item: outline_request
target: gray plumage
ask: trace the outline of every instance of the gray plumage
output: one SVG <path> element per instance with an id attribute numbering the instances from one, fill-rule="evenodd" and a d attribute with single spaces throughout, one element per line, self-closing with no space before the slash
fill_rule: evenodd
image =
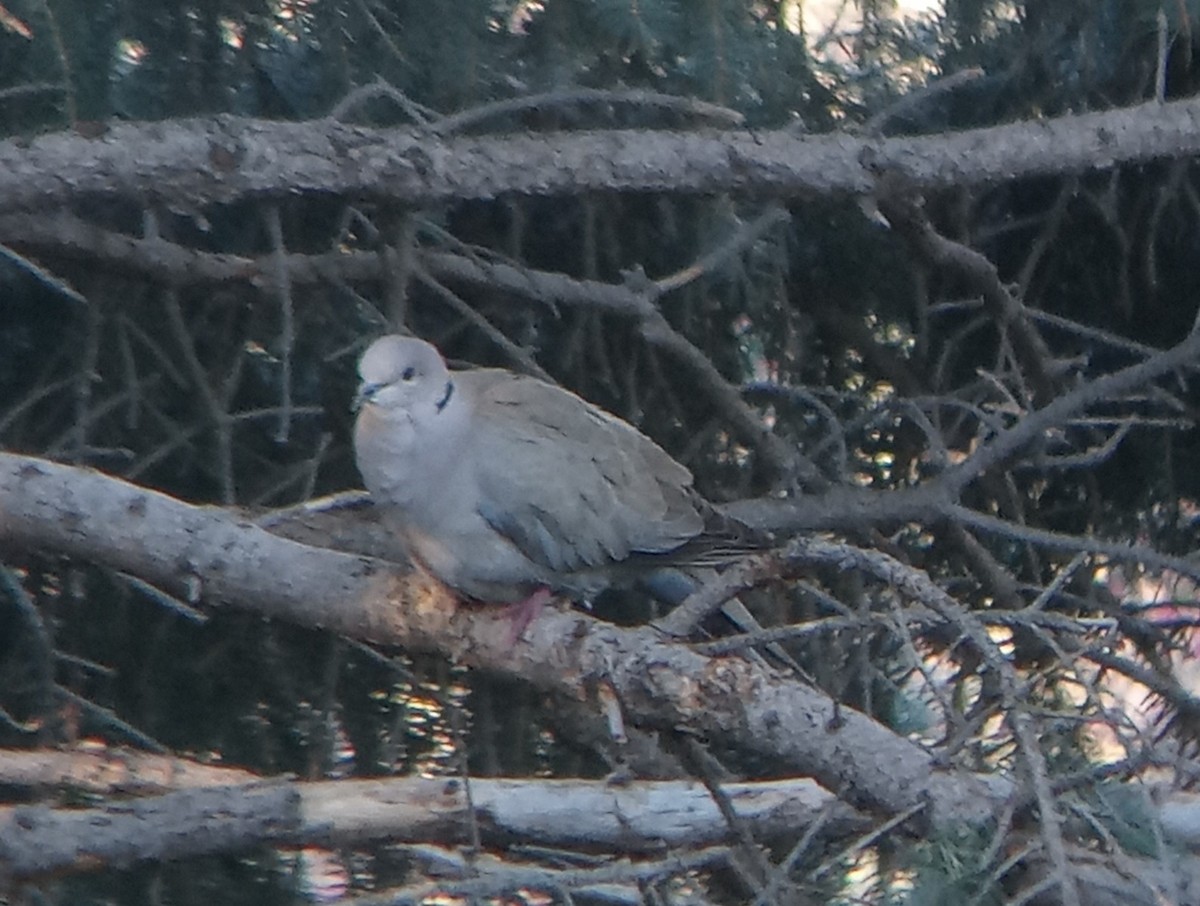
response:
<path id="1" fill-rule="evenodd" d="M 587 599 L 607 585 L 627 583 L 635 572 L 663 565 L 729 559 L 725 544 L 744 549 L 692 488 L 692 474 L 636 429 L 566 390 L 533 378 L 493 368 L 450 373 L 437 349 L 420 339 L 389 335 L 374 342 L 360 359 L 360 407 L 355 430 L 355 455 L 366 486 L 400 534 L 408 551 L 439 579 L 468 596 L 486 601 L 515 602 L 544 587 Z"/>

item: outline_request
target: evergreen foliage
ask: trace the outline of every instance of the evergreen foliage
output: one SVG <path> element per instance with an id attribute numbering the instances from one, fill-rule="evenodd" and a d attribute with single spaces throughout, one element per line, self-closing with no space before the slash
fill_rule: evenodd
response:
<path id="1" fill-rule="evenodd" d="M 503 335 L 565 385 L 635 423 L 694 471 L 702 491 L 717 503 L 779 491 L 779 477 L 684 365 L 649 342 L 636 320 L 436 274 L 438 253 L 630 288 L 679 273 L 727 243 L 737 250 L 655 302 L 664 316 L 823 479 L 782 482 L 797 497 L 841 485 L 900 492 L 948 472 L 988 438 L 1048 403 L 1020 362 L 1009 325 L 986 315 L 979 287 L 961 272 L 933 266 L 851 199 L 687 195 L 670 191 L 472 198 L 420 209 L 301 190 L 285 197 L 171 208 L 152 198 L 77 198 L 68 213 L 118 237 L 160 238 L 211 262 L 223 254 L 254 260 L 257 276 L 210 278 L 186 263 L 165 281 L 121 254 L 12 235 L 1 201 L 0 275 L 0 446 L 93 467 L 198 503 L 279 507 L 359 485 L 348 444 L 355 352 L 398 321 L 465 362 L 518 367 Z M 824 28 L 801 0 L 3 0 L 0 4 L 0 139 L 73 131 L 105 142 L 105 123 L 229 115 L 303 121 L 337 114 L 353 124 L 437 131 L 440 118 L 473 111 L 461 131 L 477 136 L 565 131 L 728 129 L 887 136 L 933 134 L 1137 104 L 1154 97 L 1161 36 L 1166 37 L 1165 99 L 1191 98 L 1200 86 L 1200 0 L 1156 4 L 1130 0 L 946 0 L 939 12 L 904 20 L 888 2 L 850 3 L 862 22 Z M 34 550 L 0 552 L 0 747 L 55 746 L 89 736 L 310 778 L 419 771 L 603 777 L 604 758 L 565 731 L 537 692 L 452 670 L 439 660 L 389 658 L 327 635 L 221 611 L 203 621 L 111 569 Z M 1165 753 L 1191 764 L 1196 728 L 1190 693 L 1171 666 L 1187 652 L 1195 592 L 1189 581 L 1159 566 L 1142 574 L 1056 546 L 906 518 L 844 531 L 844 538 L 924 570 L 997 635 L 1038 725 L 1036 747 L 1059 781 L 1065 821 L 1082 846 L 1165 858 L 1137 804 L 1098 784 L 1095 726 L 1115 726 L 1124 736 L 1122 780 Z M 1034 318 L 1052 356 L 1054 395 L 1176 344 L 1193 329 L 1200 292 L 1200 185 L 1193 160 L 1181 159 L 929 193 L 923 207 L 940 235 L 982 254 Z M 968 489 L 963 504 L 1036 531 L 1141 543 L 1166 555 L 1196 551 L 1199 441 L 1190 371 L 1052 429 Z M 876 625 L 796 636 L 787 648 L 829 696 L 929 745 L 969 770 L 1025 776 L 1020 746 L 993 726 L 1010 703 L 956 625 L 893 627 L 898 590 L 846 570 L 814 568 L 760 593 L 756 605 L 782 625 L 876 614 Z M 832 902 L 1003 903 L 1037 883 L 1032 871 L 1003 873 L 996 827 L 949 837 L 894 832 L 819 880 L 809 875 L 847 841 L 816 845 L 792 866 L 798 887 Z M 290 855 L 264 851 L 259 860 L 217 861 L 78 878 L 50 897 L 66 902 L 142 901 L 161 883 L 174 897 L 202 878 L 223 901 L 250 884 L 268 901 L 290 901 Z M 1113 657 L 1081 684 L 1078 648 L 1003 613 L 1040 601 Z M 1107 670 L 1137 678 L 1155 713 L 1136 727 L 1092 687 Z M 275 216 L 285 252 L 317 262 L 317 278 L 293 278 L 285 305 L 271 282 Z M 1171 613 L 1132 607 L 1125 588 L 1149 577 L 1174 587 Z M 710 739 L 735 774 L 774 777 L 776 767 Z M 600 617 L 642 623 L 656 605 L 621 597 L 601 603 Z M 702 880 L 728 903 L 754 898 L 733 872 Z M 364 278 L 319 262 L 358 254 L 386 262 Z M 1037 820 L 1027 798 L 1007 831 L 1023 846 Z M 778 202 L 790 219 L 745 241 L 756 220 Z M 409 876 L 381 852 L 371 852 L 378 883 Z M 984 74 L 944 93 L 926 85 L 978 66 Z M 39 641 L 27 611 L 38 611 L 51 636 Z M 47 683 L 76 697 L 46 699 Z M 664 902 L 686 884 L 662 882 Z M 1006 580 L 989 585 L 985 560 Z"/>

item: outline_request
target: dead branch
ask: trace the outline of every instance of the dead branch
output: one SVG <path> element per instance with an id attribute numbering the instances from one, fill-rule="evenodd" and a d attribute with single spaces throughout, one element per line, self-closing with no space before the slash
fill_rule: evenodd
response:
<path id="1" fill-rule="evenodd" d="M 1200 153 L 1200 101 L 1194 99 L 916 138 L 860 138 L 847 135 L 797 136 L 788 132 L 677 133 L 625 130 L 446 138 L 424 129 L 369 129 L 326 120 L 297 123 L 246 119 L 232 116 L 139 124 L 115 123 L 96 139 L 69 132 L 0 142 L 0 202 L 7 211 L 34 210 L 91 194 L 153 199 L 184 208 L 251 197 L 313 192 L 422 204 L 469 198 L 491 198 L 507 193 L 543 195 L 597 191 L 747 192 L 786 196 L 870 193 L 873 183 L 870 166 L 901 173 L 918 189 L 977 185 L 1003 178 L 1069 173 Z"/>
<path id="2" fill-rule="evenodd" d="M 84 810 L 22 805 L 0 809 L 0 864 L 11 879 L 36 878 L 51 872 L 91 869 L 132 860 L 236 851 L 257 843 L 351 845 L 374 839 L 453 845 L 464 837 L 468 808 L 473 808 L 487 847 L 504 846 L 513 840 L 580 853 L 614 853 L 643 858 L 680 850 L 700 851 L 729 840 L 732 834 L 717 804 L 701 785 L 689 782 L 636 782 L 617 786 L 604 781 L 472 778 L 470 807 L 462 784 L 453 778 L 402 778 L 303 783 L 285 780 L 249 783 L 242 771 L 129 752 L 0 751 L 0 783 L 110 793 L 135 791 L 158 794 Z M 857 834 L 865 847 L 889 825 L 876 826 L 807 779 L 722 784 L 724 803 L 758 843 L 787 842 L 805 828 L 817 828 L 822 838 L 842 839 Z M 1121 890 L 1126 903 L 1152 903 L 1154 887 L 1180 883 L 1154 861 L 1123 856 L 1116 868 L 1074 848 L 1069 855 L 1090 904 Z M 1200 839 L 1198 795 L 1166 790 L 1153 791 L 1146 801 L 1171 843 L 1195 850 Z M 1194 878 L 1200 873 L 1200 859 L 1183 858 L 1179 871 Z"/>
<path id="3" fill-rule="evenodd" d="M 155 822 L 154 835 L 178 841 L 173 856 L 228 852 L 267 842 L 340 846 L 375 840 L 453 844 L 465 842 L 468 813 L 473 807 L 486 846 L 495 847 L 513 841 L 585 852 L 648 856 L 670 849 L 710 846 L 732 839 L 729 827 L 704 786 L 689 782 L 639 782 L 616 786 L 600 781 L 574 780 L 472 778 L 470 803 L 463 783 L 453 778 L 403 778 L 309 782 L 275 780 L 226 786 L 194 786 L 88 809 L 51 808 L 44 805 L 0 807 L 0 864 L 11 877 L 27 878 L 68 869 L 79 870 L 129 858 L 145 825 Z M 810 780 L 723 784 L 722 790 L 731 808 L 761 842 L 787 840 L 825 811 L 825 834 L 833 836 L 864 832 L 871 819 L 841 804 Z M 236 834 L 208 835 L 228 802 L 242 794 L 251 802 L 255 821 Z M 45 753 L 0 753 L 0 776 L 7 776 L 6 764 L 13 755 L 46 757 Z M 168 854 L 152 848 L 139 858 L 162 858 Z M 240 808 L 228 816 L 242 822 L 247 814 Z M 98 836 L 95 828 L 103 823 L 107 832 Z"/>
<path id="4" fill-rule="evenodd" d="M 408 574 L 387 563 L 306 546 L 274 536 L 219 509 L 196 507 L 96 472 L 0 453 L 0 545 L 54 551 L 109 565 L 195 601 L 197 589 L 206 601 L 232 604 L 303 625 L 320 626 L 355 638 L 451 655 L 464 664 L 518 676 L 563 699 L 586 702 L 599 679 L 611 683 L 631 723 L 660 728 L 682 727 L 753 753 L 770 756 L 799 773 L 810 775 L 853 804 L 877 807 L 892 815 L 923 802 L 930 822 L 985 820 L 1012 789 L 1006 779 L 936 771 L 931 753 L 853 710 L 839 707 L 825 694 L 739 658 L 709 658 L 666 640 L 653 628 L 622 629 L 574 612 L 544 612 L 515 647 L 508 644 L 508 625 L 503 615 L 484 607 L 457 607 L 447 590 L 419 574 Z"/>

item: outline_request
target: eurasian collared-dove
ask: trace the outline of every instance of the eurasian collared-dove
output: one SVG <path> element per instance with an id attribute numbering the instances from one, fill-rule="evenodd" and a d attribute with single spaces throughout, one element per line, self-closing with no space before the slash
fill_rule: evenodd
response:
<path id="1" fill-rule="evenodd" d="M 469 597 L 489 602 L 519 602 L 548 589 L 586 600 L 608 585 L 627 583 L 637 572 L 675 563 L 690 564 L 720 559 L 726 541 L 743 550 L 705 501 L 693 491 L 691 473 L 635 428 L 566 390 L 531 377 L 495 369 L 450 372 L 436 348 L 420 339 L 388 335 L 372 343 L 360 361 L 359 411 L 355 432 L 355 457 L 368 490 L 401 535 L 408 552 L 440 580 Z"/>

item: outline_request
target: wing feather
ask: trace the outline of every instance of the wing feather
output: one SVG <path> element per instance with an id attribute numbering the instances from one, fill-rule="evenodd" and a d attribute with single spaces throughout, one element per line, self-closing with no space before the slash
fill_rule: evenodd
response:
<path id="1" fill-rule="evenodd" d="M 568 391 L 533 378 L 487 369 L 456 374 L 456 380 L 474 404 L 471 441 L 482 517 L 532 561 L 560 573 L 605 566 L 638 553 L 665 553 L 674 550 L 704 531 L 704 522 L 689 471 L 636 429 Z"/>

